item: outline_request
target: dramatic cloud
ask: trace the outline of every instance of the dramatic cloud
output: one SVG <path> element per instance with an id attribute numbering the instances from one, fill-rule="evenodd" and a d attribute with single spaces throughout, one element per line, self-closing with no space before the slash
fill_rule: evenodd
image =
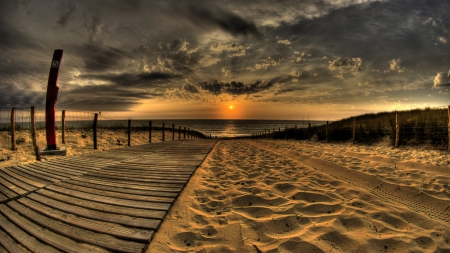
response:
<path id="1" fill-rule="evenodd" d="M 89 72 L 117 70 L 122 60 L 131 59 L 132 55 L 126 51 L 113 47 L 96 44 L 84 44 L 86 45 L 74 47 L 74 50 L 78 50 L 77 52 L 79 56 L 81 56 L 84 62 L 84 69 Z"/>
<path id="2" fill-rule="evenodd" d="M 160 73 L 154 72 L 156 73 L 146 73 L 132 74 L 126 73 L 115 75 L 107 74 L 109 75 L 82 75 L 78 77 L 85 79 L 100 80 L 107 81 L 123 87 L 129 87 L 127 88 L 138 87 L 150 87 L 156 84 L 160 81 L 164 81 L 175 78 L 180 77 L 177 75 L 165 73 Z"/>
<path id="3" fill-rule="evenodd" d="M 333 71 L 338 70 L 339 74 L 335 76 L 343 80 L 345 74 L 349 73 L 353 75 L 354 75 L 358 74 L 361 70 L 362 62 L 361 58 L 343 58 L 339 57 L 334 60 L 329 62 L 329 69 Z"/>
<path id="4" fill-rule="evenodd" d="M 442 72 L 437 73 L 436 77 L 434 79 L 434 84 L 433 88 L 450 87 L 450 70 L 448 73 Z"/>
<path id="5" fill-rule="evenodd" d="M 253 22 L 247 20 L 229 11 L 216 8 L 206 9 L 202 7 L 196 6 L 187 6 L 188 16 L 190 21 L 198 26 L 207 28 L 216 27 L 235 36 L 240 36 L 253 35 L 259 37 L 261 36 L 256 26 Z"/>
<path id="6" fill-rule="evenodd" d="M 397 59 L 391 59 L 393 60 L 389 61 L 390 65 L 388 72 L 390 70 L 395 71 L 399 73 L 403 73 L 405 70 L 405 68 L 402 68 L 401 65 L 402 60 L 399 58 Z"/>
<path id="7" fill-rule="evenodd" d="M 257 81 L 249 85 L 244 84 L 243 82 L 239 82 L 233 81 L 229 83 L 226 83 L 215 80 L 214 82 L 208 83 L 209 82 L 199 83 L 202 90 L 209 91 L 215 95 L 219 95 L 223 93 L 233 95 L 247 95 L 257 93 L 268 89 L 273 86 L 274 83 L 272 82 L 267 83 L 263 81 Z"/>
<path id="8" fill-rule="evenodd" d="M 56 21 L 58 25 L 63 28 L 71 21 L 75 18 L 74 12 L 78 9 L 78 4 L 73 3 L 69 3 L 67 7 L 67 10 L 60 14 L 60 15 L 57 21 Z"/>

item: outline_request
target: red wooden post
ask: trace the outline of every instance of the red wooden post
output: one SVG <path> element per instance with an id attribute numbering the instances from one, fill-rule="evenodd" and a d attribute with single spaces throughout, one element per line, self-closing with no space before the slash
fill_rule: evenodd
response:
<path id="1" fill-rule="evenodd" d="M 54 54 L 52 60 L 51 65 L 48 82 L 46 100 L 46 130 L 47 150 L 57 150 L 56 133 L 56 124 L 55 115 L 56 103 L 59 87 L 58 89 L 57 82 L 59 67 L 61 62 L 63 50 L 54 50 Z"/>

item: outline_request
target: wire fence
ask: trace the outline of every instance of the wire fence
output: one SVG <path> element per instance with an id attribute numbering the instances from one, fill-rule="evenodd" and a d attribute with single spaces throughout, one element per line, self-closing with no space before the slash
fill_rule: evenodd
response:
<path id="1" fill-rule="evenodd" d="M 145 144 L 152 142 L 170 141 L 181 139 L 189 139 L 208 138 L 200 132 L 190 129 L 188 130 L 182 126 L 166 125 L 153 125 L 151 120 L 117 120 L 104 117 L 99 113 L 72 111 L 64 111 L 56 111 L 56 135 L 57 147 L 65 147 L 67 155 L 76 155 L 90 152 L 95 149 L 102 150 L 106 150 L 128 146 L 133 146 Z M 5 162 L 11 160 L 15 160 L 18 162 L 26 162 L 38 157 L 35 150 L 45 150 L 47 142 L 46 137 L 45 112 L 41 111 L 34 112 L 36 135 L 36 148 L 33 144 L 32 134 L 33 130 L 32 117 L 33 119 L 31 108 L 0 108 L 0 162 Z M 7 163 L 0 163 L 0 167 Z"/>
<path id="2" fill-rule="evenodd" d="M 269 130 L 255 134 L 253 138 L 262 138 L 285 139 L 305 140 L 329 142 L 330 141 L 352 141 L 355 143 L 363 143 L 370 144 L 378 142 L 388 136 L 392 146 L 397 147 L 403 145 L 419 145 L 428 144 L 437 149 L 446 149 L 450 151 L 449 142 L 449 126 L 450 108 L 438 107 L 440 108 L 430 108 L 405 111 L 391 112 L 386 112 L 375 114 L 367 114 L 355 117 L 352 117 L 320 126 L 310 126 L 306 128 L 286 127 L 285 129 Z"/>

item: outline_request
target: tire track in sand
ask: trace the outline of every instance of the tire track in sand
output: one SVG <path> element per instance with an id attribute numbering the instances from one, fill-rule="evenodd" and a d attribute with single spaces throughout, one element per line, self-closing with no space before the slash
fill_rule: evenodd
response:
<path id="1" fill-rule="evenodd" d="M 399 203 L 416 212 L 424 213 L 431 218 L 436 219 L 450 223 L 450 201 L 441 200 L 433 197 L 414 187 L 406 186 L 401 187 L 397 185 L 383 181 L 375 176 L 351 170 L 347 168 L 334 163 L 311 157 L 291 150 L 278 147 L 277 150 L 261 143 L 250 142 L 255 146 L 277 154 L 284 155 L 289 158 L 309 166 L 313 168 L 328 174 L 336 178 L 347 182 L 358 187 L 365 189 L 377 196 L 395 203 Z"/>

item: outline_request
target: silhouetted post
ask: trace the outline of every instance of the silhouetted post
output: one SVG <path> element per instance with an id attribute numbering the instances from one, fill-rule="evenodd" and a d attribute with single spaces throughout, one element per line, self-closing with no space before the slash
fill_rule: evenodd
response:
<path id="1" fill-rule="evenodd" d="M 186 139 L 186 127 L 184 127 L 183 139 Z"/>
<path id="2" fill-rule="evenodd" d="M 210 133 L 209 139 L 212 139 L 212 135 Z"/>
<path id="3" fill-rule="evenodd" d="M 448 150 L 450 153 L 450 104 L 448 107 L 448 123 L 449 121 L 448 126 L 448 143 L 449 141 L 448 146 Z"/>
<path id="4" fill-rule="evenodd" d="M 396 112 L 396 131 L 395 146 L 393 147 L 397 148 L 399 144 L 400 126 L 399 128 L 399 114 L 400 113 Z"/>
<path id="5" fill-rule="evenodd" d="M 328 126 L 329 122 L 327 120 L 326 125 L 326 143 L 330 142 L 329 141 L 329 140 L 328 137 L 329 139 L 328 135 L 329 137 L 328 132 Z"/>
<path id="6" fill-rule="evenodd" d="M 152 143 L 152 121 L 149 121 L 149 143 Z"/>
<path id="7" fill-rule="evenodd" d="M 35 110 L 35 106 L 33 106 L 30 111 L 31 129 L 32 142 L 34 151 L 35 152 L 36 160 L 40 161 L 41 159 L 39 151 L 39 148 L 37 144 L 36 129 L 36 125 Z"/>
<path id="8" fill-rule="evenodd" d="M 297 125 L 295 125 L 295 129 L 294 132 L 295 130 L 294 135 L 294 140 L 298 139 L 297 138 Z"/>
<path id="9" fill-rule="evenodd" d="M 178 134 L 178 138 L 180 141 L 181 137 L 181 126 L 179 126 Z"/>
<path id="10" fill-rule="evenodd" d="M 61 129 L 62 133 L 62 143 L 65 144 L 65 122 L 66 124 L 65 119 L 65 112 L 67 111 L 63 110 L 62 111 L 62 116 L 61 121 L 62 125 Z"/>
<path id="11" fill-rule="evenodd" d="M 308 141 L 310 141 L 311 137 L 311 123 L 308 123 Z"/>
<path id="12" fill-rule="evenodd" d="M 285 139 L 288 140 L 288 128 L 286 125 L 285 130 L 286 132 Z"/>
<path id="13" fill-rule="evenodd" d="M 162 141 L 165 141 L 165 123 L 163 123 L 162 126 Z"/>
<path id="14" fill-rule="evenodd" d="M 187 131 L 188 133 L 188 139 L 190 139 L 191 138 L 190 129 L 189 127 Z"/>
<path id="15" fill-rule="evenodd" d="M 355 144 L 356 140 L 356 118 L 354 118 L 353 125 L 353 144 Z"/>
<path id="16" fill-rule="evenodd" d="M 128 122 L 128 146 L 131 146 L 131 119 L 129 119 Z"/>
<path id="17" fill-rule="evenodd" d="M 173 123 L 172 125 L 172 138 L 173 142 L 175 138 L 175 128 Z"/>
<path id="18" fill-rule="evenodd" d="M 275 139 L 275 129 L 273 129 L 272 134 L 272 139 Z"/>
<path id="19" fill-rule="evenodd" d="M 12 108 L 11 111 L 11 116 L 10 120 L 11 124 L 11 148 L 14 152 L 16 150 L 15 135 L 15 108 Z"/>
<path id="20" fill-rule="evenodd" d="M 96 113 L 94 114 L 93 129 L 93 147 L 96 151 L 98 147 L 97 144 L 97 127 L 98 117 L 98 113 Z"/>

